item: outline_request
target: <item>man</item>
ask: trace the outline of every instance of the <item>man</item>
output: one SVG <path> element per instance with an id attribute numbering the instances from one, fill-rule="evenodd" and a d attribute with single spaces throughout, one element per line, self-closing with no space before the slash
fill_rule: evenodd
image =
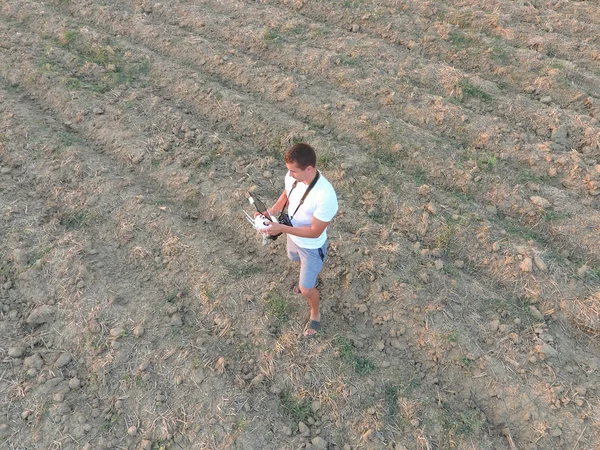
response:
<path id="1" fill-rule="evenodd" d="M 316 168 L 316 155 L 314 149 L 308 144 L 300 143 L 289 148 L 285 154 L 285 161 L 288 171 L 285 178 L 285 189 L 279 198 L 269 211 L 272 216 L 278 214 L 287 207 L 292 226 L 271 222 L 266 232 L 271 235 L 287 233 L 287 253 L 290 260 L 300 262 L 300 275 L 298 284 L 294 285 L 293 292 L 304 295 L 310 307 L 310 319 L 304 330 L 304 336 L 311 337 L 319 332 L 321 319 L 320 310 L 320 293 L 316 287 L 318 274 L 321 272 L 327 251 L 327 227 L 337 212 L 338 206 L 335 190 L 330 183 Z"/>

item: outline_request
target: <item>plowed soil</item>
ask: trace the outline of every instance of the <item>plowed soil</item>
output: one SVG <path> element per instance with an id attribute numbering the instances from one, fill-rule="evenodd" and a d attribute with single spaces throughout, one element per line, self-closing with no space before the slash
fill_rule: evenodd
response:
<path id="1" fill-rule="evenodd" d="M 600 449 L 600 4 L 594 1 L 239 0 L 224 1 L 2 0 L 0 8 L 0 449 L 549 449 Z M 242 209 L 252 212 L 245 196 L 250 189 L 271 205 L 283 189 L 285 149 L 296 142 L 307 142 L 318 150 L 318 167 L 336 188 L 341 209 L 329 228 L 330 248 L 321 282 L 323 333 L 312 340 L 301 336 L 309 311 L 303 298 L 290 292 L 298 269 L 286 259 L 284 238 L 266 244 L 245 220 Z"/>

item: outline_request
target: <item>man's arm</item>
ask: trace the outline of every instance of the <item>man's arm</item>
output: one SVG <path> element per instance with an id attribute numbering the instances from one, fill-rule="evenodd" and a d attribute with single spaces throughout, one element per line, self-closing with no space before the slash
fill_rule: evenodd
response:
<path id="1" fill-rule="evenodd" d="M 311 226 L 299 227 L 293 227 L 276 223 L 271 223 L 267 229 L 267 233 L 271 235 L 275 235 L 279 233 L 285 233 L 300 237 L 311 238 L 316 238 L 321 235 L 330 222 L 324 222 L 317 219 L 313 216 L 312 219 Z"/>

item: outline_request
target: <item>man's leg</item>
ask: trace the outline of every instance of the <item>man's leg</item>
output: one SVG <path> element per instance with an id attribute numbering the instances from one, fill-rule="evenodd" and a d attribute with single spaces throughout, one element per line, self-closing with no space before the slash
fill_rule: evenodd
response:
<path id="1" fill-rule="evenodd" d="M 320 293 L 316 286 L 317 278 L 323 267 L 325 250 L 312 250 L 300 249 L 300 276 L 299 285 L 300 291 L 307 301 L 310 308 L 310 320 L 319 323 L 319 325 L 314 325 L 318 328 L 308 327 L 305 331 L 305 336 L 311 336 L 318 333 L 321 319 L 320 308 Z"/>
<path id="2" fill-rule="evenodd" d="M 320 294 L 317 288 L 304 288 L 300 285 L 300 290 L 302 294 L 306 299 L 310 307 L 310 319 L 315 321 L 320 322 L 321 318 L 320 313 Z"/>

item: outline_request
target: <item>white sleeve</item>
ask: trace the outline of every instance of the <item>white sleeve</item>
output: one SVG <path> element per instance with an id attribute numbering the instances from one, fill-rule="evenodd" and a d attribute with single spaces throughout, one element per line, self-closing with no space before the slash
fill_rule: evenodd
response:
<path id="1" fill-rule="evenodd" d="M 317 206 L 314 211 L 313 216 L 317 219 L 323 222 L 330 222 L 333 218 L 337 212 L 338 208 L 338 204 L 336 194 L 333 189 L 328 189 L 323 191 L 319 197 L 317 202 Z"/>

